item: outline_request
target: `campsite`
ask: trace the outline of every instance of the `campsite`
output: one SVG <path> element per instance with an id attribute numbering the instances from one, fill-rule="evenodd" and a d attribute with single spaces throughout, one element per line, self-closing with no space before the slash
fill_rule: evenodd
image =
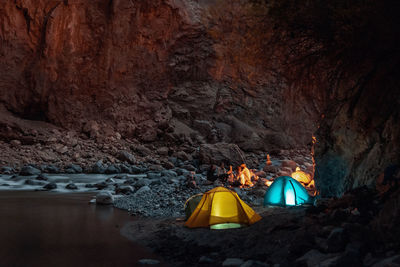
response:
<path id="1" fill-rule="evenodd" d="M 1 0 L 0 5 L 0 267 L 142 266 L 339 267 L 352 266 L 383 267 L 400 266 L 400 0 L 310 0 L 304 1 L 282 0 Z"/>

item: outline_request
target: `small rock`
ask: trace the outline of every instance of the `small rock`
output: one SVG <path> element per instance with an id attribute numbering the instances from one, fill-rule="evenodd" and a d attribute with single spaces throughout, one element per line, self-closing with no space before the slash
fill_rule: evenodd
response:
<path id="1" fill-rule="evenodd" d="M 272 165 L 265 165 L 263 169 L 264 172 L 269 173 L 277 173 L 279 171 L 279 167 Z"/>
<path id="2" fill-rule="evenodd" d="M 157 153 L 162 156 L 168 156 L 169 149 L 167 148 L 169 147 L 159 147 L 161 148 L 157 149 Z"/>
<path id="3" fill-rule="evenodd" d="M 327 251 L 330 252 L 337 252 L 343 250 L 346 242 L 346 238 L 344 229 L 342 228 L 334 228 L 328 237 L 327 242 Z"/>
<path id="4" fill-rule="evenodd" d="M 12 167 L 4 166 L 1 168 L 1 173 L 4 174 L 9 175 L 14 173 L 15 171 Z"/>
<path id="5" fill-rule="evenodd" d="M 236 258 L 227 258 L 222 264 L 222 266 L 240 266 L 245 262 L 242 259 Z"/>
<path id="6" fill-rule="evenodd" d="M 132 168 L 129 166 L 124 164 L 120 164 L 119 166 L 121 170 L 121 173 L 130 173 L 132 172 Z"/>
<path id="7" fill-rule="evenodd" d="M 113 178 L 109 177 L 111 178 L 108 178 L 104 181 L 107 183 L 111 183 L 112 184 L 116 182 Z M 120 178 L 114 177 L 117 179 L 122 179 Z"/>
<path id="8" fill-rule="evenodd" d="M 65 188 L 71 190 L 75 190 L 79 188 L 73 183 L 68 183 L 70 184 L 67 184 Z"/>
<path id="9" fill-rule="evenodd" d="M 114 200 L 114 198 L 112 194 L 110 192 L 106 191 L 100 191 L 96 196 L 96 204 L 105 205 L 113 204 Z"/>
<path id="10" fill-rule="evenodd" d="M 124 161 L 130 164 L 135 164 L 136 162 L 136 160 L 134 156 L 128 152 L 124 150 L 122 150 L 118 152 L 117 157 L 119 160 Z"/>
<path id="11" fill-rule="evenodd" d="M 112 165 L 109 165 L 105 171 L 106 174 L 113 174 L 120 173 L 120 169 L 115 166 L 114 164 L 110 164 Z"/>
<path id="12" fill-rule="evenodd" d="M 134 190 L 132 186 L 119 186 L 121 187 L 117 187 L 115 191 L 117 195 L 118 194 L 129 194 L 134 192 Z"/>
<path id="13" fill-rule="evenodd" d="M 48 173 L 60 173 L 60 169 L 57 167 L 53 165 L 47 165 L 46 167 L 45 165 L 44 171 Z"/>
<path id="14" fill-rule="evenodd" d="M 131 172 L 129 173 L 136 174 L 140 174 L 144 172 L 143 168 L 142 168 L 138 166 L 131 166 Z"/>
<path id="15" fill-rule="evenodd" d="M 188 160 L 192 160 L 192 157 L 185 152 L 184 151 L 181 151 L 174 153 L 174 157 L 175 156 L 179 159 L 180 159 L 184 161 Z"/>
<path id="16" fill-rule="evenodd" d="M 83 170 L 82 169 L 79 165 L 71 164 L 67 166 L 65 170 L 66 173 L 71 173 L 69 174 L 78 173 L 82 173 Z"/>
<path id="17" fill-rule="evenodd" d="M 147 156 L 151 155 L 151 150 L 148 148 L 142 145 L 137 145 L 134 149 L 135 151 L 139 153 L 139 155 L 144 157 Z"/>
<path id="18" fill-rule="evenodd" d="M 147 265 L 155 265 L 160 263 L 160 261 L 153 259 L 142 259 L 138 261 L 140 264 Z"/>
<path id="19" fill-rule="evenodd" d="M 152 180 L 145 178 L 143 178 L 139 180 L 135 183 L 135 187 L 137 188 L 141 188 L 141 187 L 150 185 L 151 181 Z"/>
<path id="20" fill-rule="evenodd" d="M 55 189 L 57 188 L 57 184 L 53 182 L 51 182 L 47 184 L 42 188 L 49 190 Z"/>
<path id="21" fill-rule="evenodd" d="M 101 190 L 107 187 L 109 185 L 104 181 L 99 183 L 94 184 L 94 188 L 95 187 L 99 190 Z"/>
<path id="22" fill-rule="evenodd" d="M 40 170 L 31 166 L 26 166 L 22 167 L 22 168 L 20 172 L 20 175 L 25 176 L 38 175 L 42 172 Z"/>
<path id="23" fill-rule="evenodd" d="M 182 168 L 187 170 L 190 171 L 195 171 L 196 169 L 193 165 L 187 164 L 186 164 L 182 166 Z"/>
<path id="24" fill-rule="evenodd" d="M 101 174 L 105 172 L 105 167 L 103 165 L 102 161 L 100 160 L 96 162 L 92 167 L 92 168 L 91 172 L 93 173 L 97 173 Z"/>
<path id="25" fill-rule="evenodd" d="M 210 264 L 215 262 L 216 261 L 206 256 L 201 256 L 199 260 L 199 263 L 208 264 Z"/>
<path id="26" fill-rule="evenodd" d="M 142 194 L 142 193 L 146 192 L 151 191 L 150 187 L 148 186 L 144 186 L 140 188 L 135 194 L 136 195 Z"/>
<path id="27" fill-rule="evenodd" d="M 21 145 L 21 141 L 17 140 L 11 140 L 10 143 L 12 146 L 19 147 Z"/>
<path id="28" fill-rule="evenodd" d="M 294 172 L 297 166 L 297 163 L 295 161 L 291 160 L 282 160 L 281 163 L 282 168 L 285 167 L 286 167 L 290 168 L 292 172 Z"/>
<path id="29" fill-rule="evenodd" d="M 42 181 L 47 181 L 48 179 L 48 177 L 44 174 L 40 173 L 42 174 L 40 174 L 34 179 Z"/>
<path id="30" fill-rule="evenodd" d="M 154 171 L 160 172 L 164 170 L 164 168 L 160 165 L 156 164 L 152 164 L 149 168 L 149 170 Z"/>

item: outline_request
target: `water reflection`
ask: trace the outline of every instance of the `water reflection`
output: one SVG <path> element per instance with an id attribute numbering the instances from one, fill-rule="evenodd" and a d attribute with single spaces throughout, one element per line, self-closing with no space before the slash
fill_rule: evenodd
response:
<path id="1" fill-rule="evenodd" d="M 0 266 L 136 266 L 139 258 L 156 258 L 144 248 L 134 244 L 120 235 L 120 230 L 125 223 L 132 219 L 127 213 L 109 206 L 99 206 L 88 204 L 92 194 L 56 194 L 48 192 L 40 192 L 2 191 L 0 195 Z"/>

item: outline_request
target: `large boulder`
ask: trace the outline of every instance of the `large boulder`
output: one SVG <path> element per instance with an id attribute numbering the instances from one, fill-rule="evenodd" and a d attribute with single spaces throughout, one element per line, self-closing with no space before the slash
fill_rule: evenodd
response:
<path id="1" fill-rule="evenodd" d="M 244 154 L 241 150 L 236 144 L 222 143 L 217 143 L 215 144 L 204 144 L 200 146 L 199 158 L 202 164 L 213 164 L 220 165 L 223 163 L 227 166 L 231 165 L 236 166 L 241 165 L 239 164 L 245 163 L 245 158 Z"/>
<path id="2" fill-rule="evenodd" d="M 41 172 L 40 170 L 34 167 L 30 166 L 26 166 L 22 167 L 22 168 L 20 172 L 20 175 L 25 176 L 39 175 Z"/>

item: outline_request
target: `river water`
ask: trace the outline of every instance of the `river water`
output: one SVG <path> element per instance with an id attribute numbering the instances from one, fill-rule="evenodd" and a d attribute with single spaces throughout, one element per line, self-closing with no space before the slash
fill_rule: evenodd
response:
<path id="1" fill-rule="evenodd" d="M 108 206 L 103 206 L 88 204 L 94 193 L 64 193 L 21 191 L 0 191 L 0 266 L 116 266 L 138 266 L 138 260 L 143 258 L 156 259 L 147 249 L 131 242 L 120 234 L 120 230 L 125 224 L 135 219 L 124 211 Z"/>

